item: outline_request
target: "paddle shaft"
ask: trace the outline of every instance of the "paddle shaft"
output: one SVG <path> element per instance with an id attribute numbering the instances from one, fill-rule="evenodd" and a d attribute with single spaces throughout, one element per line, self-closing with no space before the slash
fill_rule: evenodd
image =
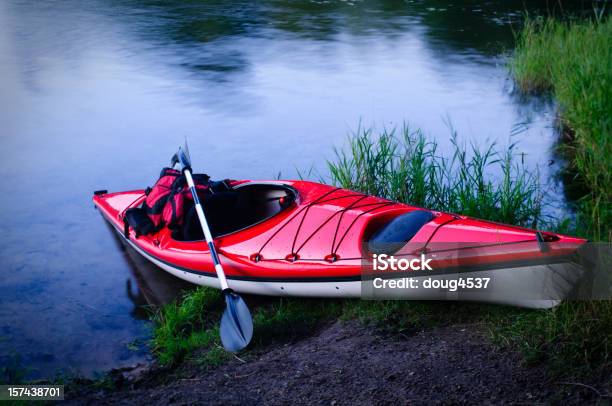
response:
<path id="1" fill-rule="evenodd" d="M 201 227 L 203 232 L 211 254 L 220 285 L 222 291 L 227 291 L 229 288 L 223 268 L 220 262 L 206 218 L 204 214 L 203 209 L 199 200 L 191 172 L 189 168 L 184 168 L 183 171 L 194 200 L 195 207 Z"/>

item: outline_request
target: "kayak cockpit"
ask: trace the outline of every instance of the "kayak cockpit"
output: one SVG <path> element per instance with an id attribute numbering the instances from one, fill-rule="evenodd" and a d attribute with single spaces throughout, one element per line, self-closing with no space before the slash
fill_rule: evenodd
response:
<path id="1" fill-rule="evenodd" d="M 275 216 L 290 206 L 297 199 L 297 192 L 291 187 L 283 184 L 273 183 L 243 183 L 227 190 L 201 196 L 204 211 L 213 237 L 225 235 L 245 229 Z M 191 203 L 190 207 L 186 207 L 183 225 L 180 229 L 173 232 L 173 238 L 180 241 L 195 241 L 204 239 L 194 205 Z"/>
<path id="2" fill-rule="evenodd" d="M 417 209 L 398 215 L 379 225 L 372 231 L 367 241 L 370 253 L 379 253 L 392 254 L 396 252 L 405 245 L 428 223 L 433 220 L 435 216 L 433 212 L 426 210 Z"/>

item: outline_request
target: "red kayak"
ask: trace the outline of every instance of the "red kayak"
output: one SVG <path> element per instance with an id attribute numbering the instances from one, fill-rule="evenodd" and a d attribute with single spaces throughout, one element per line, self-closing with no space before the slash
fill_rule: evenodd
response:
<path id="1" fill-rule="evenodd" d="M 231 288 L 237 292 L 281 296 L 360 297 L 363 292 L 363 269 L 372 263 L 373 253 L 404 257 L 430 255 L 432 268 L 439 271 L 415 273 L 415 277 L 424 278 L 433 275 L 476 275 L 494 270 L 498 291 L 511 284 L 514 293 L 546 279 L 540 271 L 564 260 L 586 242 L 582 239 L 491 222 L 454 214 L 432 211 L 318 183 L 302 181 L 240 181 L 232 184 L 231 190 L 217 196 L 202 198 L 218 252 Z M 127 209 L 139 207 L 146 197 L 143 190 L 116 193 L 96 192 L 92 200 L 105 218 L 138 253 L 173 275 L 199 285 L 219 287 L 208 248 L 203 239 L 194 210 L 186 210 L 184 226 L 179 230 L 164 228 L 152 234 L 139 236 L 129 227 L 125 227 L 124 216 Z M 546 302 L 537 297 L 512 297 L 496 294 L 474 296 L 478 300 L 534 307 L 547 307 L 558 303 L 559 298 Z M 409 297 L 418 299 L 441 298 L 421 291 Z M 386 278 L 399 278 L 399 274 L 387 273 Z M 453 298 L 453 293 L 446 292 L 444 298 Z M 458 297 L 470 300 L 470 295 Z"/>

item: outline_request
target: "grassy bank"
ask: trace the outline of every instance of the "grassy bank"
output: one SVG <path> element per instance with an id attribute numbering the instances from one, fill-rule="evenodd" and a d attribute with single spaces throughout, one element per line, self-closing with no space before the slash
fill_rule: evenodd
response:
<path id="1" fill-rule="evenodd" d="M 581 185 L 583 192 L 576 205 L 577 212 L 576 233 L 595 241 L 612 241 L 612 141 L 612 120 L 610 116 L 612 109 L 612 19 L 595 15 L 591 20 L 581 20 L 527 19 L 517 38 L 517 47 L 510 61 L 510 69 L 519 88 L 525 93 L 550 93 L 556 101 L 562 136 L 559 147 L 568 160 L 572 183 Z M 502 336 L 496 336 L 496 340 L 520 346 L 529 360 L 547 359 L 556 370 L 570 369 L 575 374 L 594 374 L 612 369 L 612 303 L 608 301 L 578 303 L 565 303 L 554 311 L 541 313 L 530 313 L 507 324 L 502 324 Z"/>
<path id="2" fill-rule="evenodd" d="M 610 369 L 610 342 L 612 319 L 608 304 L 584 304 L 568 303 L 549 311 L 537 311 L 475 304 L 387 301 L 275 299 L 260 299 L 254 310 L 255 349 L 277 341 L 286 342 L 308 335 L 317 325 L 337 318 L 358 319 L 394 333 L 405 333 L 436 325 L 463 322 L 479 322 L 489 332 L 492 339 L 500 345 L 521 349 L 529 361 L 544 361 L 558 374 L 583 375 Z M 457 212 L 507 223 L 537 227 L 542 223 L 542 194 L 536 175 L 526 170 L 511 147 L 503 151 L 490 144 L 484 148 L 467 147 L 454 141 L 454 150 L 446 159 L 440 156 L 437 145 L 419 132 L 407 128 L 375 134 L 362 128 L 350 136 L 348 149 L 336 150 L 336 158 L 328 163 L 331 180 L 337 185 L 416 205 Z M 180 304 L 167 306 L 158 314 L 154 345 L 162 363 L 171 364 L 185 357 L 191 357 L 207 365 L 215 365 L 229 356 L 219 347 L 217 326 L 223 302 L 219 293 L 209 289 L 199 289 Z"/>
<path id="3" fill-rule="evenodd" d="M 612 48 L 610 44 L 612 37 L 612 20 L 608 18 L 595 18 L 585 21 L 559 21 L 552 19 L 528 19 L 518 37 L 517 47 L 510 63 L 510 68 L 520 89 L 527 93 L 551 92 L 558 105 L 559 115 L 566 142 L 561 145 L 570 162 L 570 169 L 575 175 L 574 182 L 584 184 L 586 194 L 578 202 L 579 223 L 578 230 L 583 235 L 595 240 L 610 240 L 612 219 L 612 139 Z"/>
<path id="4" fill-rule="evenodd" d="M 187 294 L 180 302 L 167 305 L 156 313 L 154 320 L 156 327 L 154 331 L 153 346 L 161 365 L 172 365 L 187 357 L 207 366 L 217 365 L 232 357 L 220 345 L 218 325 L 225 303 L 219 290 L 201 287 L 193 292 Z M 308 335 L 316 325 L 340 316 L 342 308 L 342 301 L 303 300 L 267 298 L 259 298 L 260 302 L 253 308 L 254 338 L 254 346 L 264 346 L 276 341 L 285 342 Z"/>

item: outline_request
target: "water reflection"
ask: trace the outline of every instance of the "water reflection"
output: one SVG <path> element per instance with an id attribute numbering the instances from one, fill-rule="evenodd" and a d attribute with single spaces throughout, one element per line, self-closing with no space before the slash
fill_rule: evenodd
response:
<path id="1" fill-rule="evenodd" d="M 126 295 L 133 304 L 133 308 L 131 313 L 135 318 L 144 319 L 148 319 L 153 311 L 180 298 L 188 291 L 194 289 L 194 285 L 188 283 L 172 276 L 146 259 L 136 251 L 108 225 L 108 229 L 116 243 L 119 250 L 123 253 L 125 260 L 129 267 L 132 278 L 126 279 L 125 288 Z"/>
<path id="2" fill-rule="evenodd" d="M 440 0 L 397 0 L 393 1 L 357 1 L 353 2 L 303 1 L 286 2 L 282 1 L 246 2 L 193 2 L 169 1 L 161 3 L 156 1 L 136 1 L 120 4 L 105 11 L 114 18 L 124 19 L 139 36 L 160 46 L 180 44 L 183 59 L 190 61 L 182 65 L 204 74 L 209 73 L 222 80 L 217 73 L 232 74 L 250 69 L 250 58 L 233 42 L 244 38 L 314 42 L 323 49 L 326 45 L 322 42 L 403 40 L 412 30 L 422 36 L 435 56 L 442 59 L 459 56 L 469 56 L 480 62 L 490 63 L 490 57 L 499 55 L 500 50 L 512 49 L 513 43 L 512 26 L 518 27 L 525 11 L 535 15 L 585 11 L 584 5 L 577 2 L 544 2 L 527 6 L 521 0 L 475 2 L 463 0 L 449 2 Z M 265 46 L 256 51 L 267 53 Z"/>

